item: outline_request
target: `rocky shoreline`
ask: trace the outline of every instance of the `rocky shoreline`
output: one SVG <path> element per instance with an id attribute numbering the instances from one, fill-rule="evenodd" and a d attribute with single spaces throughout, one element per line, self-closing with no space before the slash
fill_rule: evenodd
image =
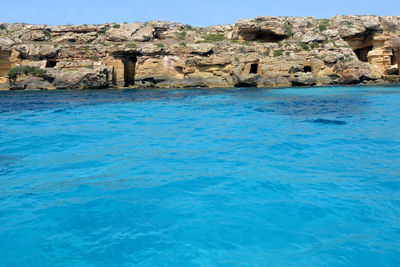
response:
<path id="1" fill-rule="evenodd" d="M 172 22 L 155 21 L 144 23 L 136 23 L 56 26 L 0 23 L 0 90 L 47 89 L 137 88 L 160 88 L 207 87 L 211 88 L 317 86 L 362 84 L 379 84 L 400 83 L 399 69 L 400 61 L 400 16 L 381 17 L 377 16 L 336 16 L 329 19 L 316 19 L 312 17 L 260 17 L 250 20 L 240 20 L 235 24 L 199 28 Z"/>

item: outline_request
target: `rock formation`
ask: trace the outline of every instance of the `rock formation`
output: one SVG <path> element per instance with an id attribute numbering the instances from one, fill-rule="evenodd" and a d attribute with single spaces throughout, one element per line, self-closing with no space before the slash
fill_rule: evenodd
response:
<path id="1" fill-rule="evenodd" d="M 172 22 L 153 21 L 148 23 L 56 26 L 0 23 L 0 88 L 9 89 L 36 89 L 122 88 L 215 87 L 242 87 L 246 86 L 263 87 L 327 85 L 369 83 L 399 83 L 400 43 L 400 17 L 358 16 L 337 16 L 330 19 L 316 19 L 312 17 L 260 17 L 250 20 L 241 20 L 234 24 L 199 28 Z M 37 75 L 33 72 L 17 71 L 25 66 L 31 66 L 43 70 L 45 74 Z"/>

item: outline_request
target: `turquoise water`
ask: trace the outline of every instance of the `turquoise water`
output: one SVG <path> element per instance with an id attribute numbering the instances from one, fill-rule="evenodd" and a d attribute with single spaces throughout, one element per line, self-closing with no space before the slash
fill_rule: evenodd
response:
<path id="1" fill-rule="evenodd" d="M 284 89 L 278 90 L 246 89 L 224 90 L 126 90 L 0 92 L 0 266 L 400 266 L 400 87 L 349 87 L 342 88 Z"/>

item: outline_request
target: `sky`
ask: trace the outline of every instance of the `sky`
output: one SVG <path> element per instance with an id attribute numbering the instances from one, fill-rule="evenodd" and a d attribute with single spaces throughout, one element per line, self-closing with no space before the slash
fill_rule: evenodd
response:
<path id="1" fill-rule="evenodd" d="M 400 15 L 400 7 L 399 0 L 382 0 L 378 1 L 364 0 L 336 0 L 332 1 L 320 0 L 304 0 L 300 1 L 278 0 L 239 0 L 212 0 L 190 1 L 171 0 L 167 1 L 142 0 L 138 1 L 118 0 L 67 0 L 19 0 L 15 1 L 4 1 L 0 7 L 0 21 L 9 23 L 22 22 L 36 24 L 62 25 L 69 24 L 95 24 L 117 22 L 117 23 L 142 21 L 161 20 L 174 21 L 195 26 L 206 26 L 235 23 L 239 19 L 248 19 L 264 15 L 279 16 L 313 16 L 319 18 L 328 18 L 338 14 L 373 15 Z"/>

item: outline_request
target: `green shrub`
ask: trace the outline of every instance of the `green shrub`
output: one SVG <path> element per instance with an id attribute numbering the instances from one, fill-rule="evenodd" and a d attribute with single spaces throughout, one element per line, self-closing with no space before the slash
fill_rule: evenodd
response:
<path id="1" fill-rule="evenodd" d="M 183 31 L 181 31 L 178 35 L 178 39 L 181 40 L 185 40 L 187 33 L 184 29 Z"/>
<path id="2" fill-rule="evenodd" d="M 126 44 L 126 47 L 131 48 L 136 48 L 137 46 L 137 44 L 133 43 L 130 43 Z"/>
<path id="3" fill-rule="evenodd" d="M 205 34 L 207 35 L 203 35 L 202 37 L 204 40 L 204 42 L 210 43 L 214 42 L 218 42 L 226 40 L 225 39 L 225 38 L 224 34 Z"/>
<path id="4" fill-rule="evenodd" d="M 165 46 L 165 45 L 161 43 L 157 43 L 156 46 L 160 48 L 164 48 Z"/>
<path id="5" fill-rule="evenodd" d="M 107 27 L 106 27 L 102 29 L 100 33 L 102 34 L 106 34 L 106 33 L 109 28 Z"/>
<path id="6" fill-rule="evenodd" d="M 187 43 L 183 42 L 182 43 L 181 41 L 180 46 L 185 47 L 187 47 Z"/>
<path id="7" fill-rule="evenodd" d="M 116 29 L 118 29 L 122 26 L 119 24 L 114 24 L 112 27 Z"/>
<path id="8" fill-rule="evenodd" d="M 299 44 L 304 50 L 309 51 L 310 49 L 310 48 L 307 43 L 301 42 Z"/>
<path id="9" fill-rule="evenodd" d="M 19 66 L 12 68 L 8 71 L 8 77 L 13 80 L 14 80 L 19 76 L 24 74 L 27 75 L 29 74 L 38 77 L 45 77 L 45 76 L 47 72 L 46 70 L 42 69 L 32 66 L 28 66 L 24 65 L 26 66 Z"/>
<path id="10" fill-rule="evenodd" d="M 293 31 L 289 23 L 285 23 L 284 27 L 285 33 L 289 36 L 291 36 L 293 33 Z"/>
<path id="11" fill-rule="evenodd" d="M 317 41 L 313 41 L 310 45 L 311 48 L 319 48 L 320 46 L 318 42 Z"/>
<path id="12" fill-rule="evenodd" d="M 5 25 L 0 25 L 0 30 L 6 30 L 6 29 Z"/>
<path id="13" fill-rule="evenodd" d="M 92 56 L 91 59 L 93 61 L 99 61 L 99 58 L 96 56 Z"/>
<path id="14" fill-rule="evenodd" d="M 334 40 L 329 40 L 334 46 L 335 48 L 339 48 L 339 47 Z"/>
<path id="15" fill-rule="evenodd" d="M 321 20 L 319 25 L 319 29 L 321 32 L 326 30 L 328 28 L 329 24 L 329 20 L 325 19 L 323 20 Z"/>
<path id="16" fill-rule="evenodd" d="M 274 54 L 273 52 L 274 56 L 274 57 L 278 57 L 282 55 L 283 53 L 283 51 L 281 50 L 274 50 Z"/>
<path id="17" fill-rule="evenodd" d="M 47 38 L 50 38 L 51 36 L 51 32 L 49 30 L 45 29 L 44 28 L 43 33 Z"/>

